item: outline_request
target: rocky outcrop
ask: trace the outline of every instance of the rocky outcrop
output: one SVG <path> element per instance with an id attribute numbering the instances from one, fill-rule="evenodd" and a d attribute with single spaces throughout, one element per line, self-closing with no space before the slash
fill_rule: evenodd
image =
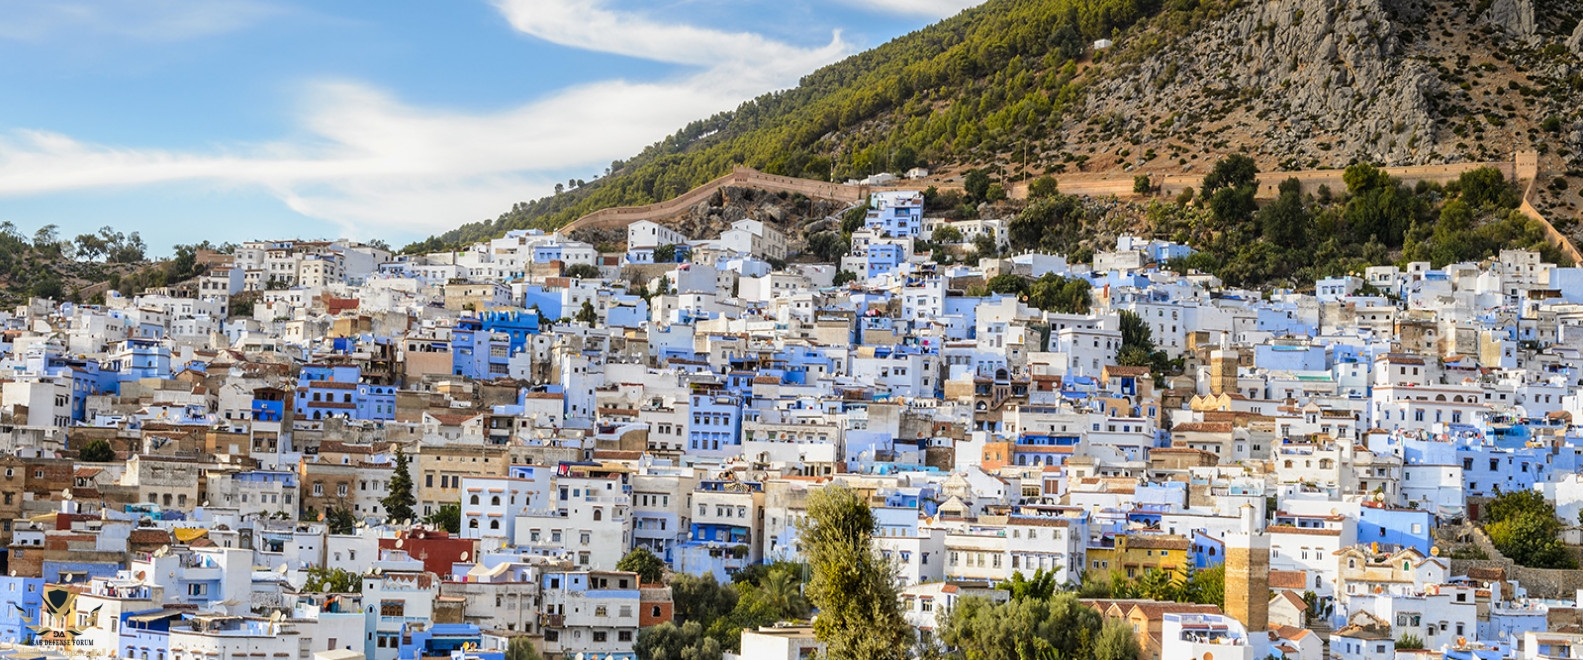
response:
<path id="1" fill-rule="evenodd" d="M 807 197 L 746 187 L 724 186 L 707 198 L 667 218 L 655 220 L 693 239 L 716 239 L 737 220 L 750 219 L 765 221 L 786 233 L 794 248 L 800 247 L 805 235 L 830 215 L 847 206 L 845 202 Z M 625 229 L 610 230 L 588 228 L 575 230 L 574 238 L 612 247 L 625 245 Z"/>
<path id="2" fill-rule="evenodd" d="M 1245 5 L 1170 48 L 1172 52 L 1140 62 L 1137 73 L 1103 82 L 1089 98 L 1089 113 L 1125 112 L 1126 107 L 1172 108 L 1195 125 L 1174 122 L 1169 131 L 1202 131 L 1234 136 L 1240 131 L 1257 131 L 1239 138 L 1243 149 L 1330 166 L 1361 159 L 1392 164 L 1417 164 L 1445 159 L 1430 148 L 1435 127 L 1430 102 L 1441 81 L 1425 63 L 1401 57 L 1395 10 L 1383 0 L 1273 0 Z"/>
<path id="3" fill-rule="evenodd" d="M 1533 0 L 1492 0 L 1487 10 L 1479 16 L 1480 21 L 1502 29 L 1509 35 L 1526 41 L 1534 39 L 1537 30 Z"/>
<path id="4" fill-rule="evenodd" d="M 1575 55 L 1583 57 L 1583 22 L 1581 20 L 1565 43 L 1568 49 Z"/>

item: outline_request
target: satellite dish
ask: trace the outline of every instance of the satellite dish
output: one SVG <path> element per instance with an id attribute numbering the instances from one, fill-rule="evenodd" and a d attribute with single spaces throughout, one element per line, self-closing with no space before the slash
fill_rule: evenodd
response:
<path id="1" fill-rule="evenodd" d="M 146 577 L 146 571 L 138 571 L 135 576 L 138 580 L 143 581 Z"/>
<path id="2" fill-rule="evenodd" d="M 11 569 L 9 573 L 11 578 L 12 577 L 16 577 L 17 572 L 15 569 Z"/>
<path id="3" fill-rule="evenodd" d="M 469 557 L 469 553 L 465 551 L 461 553 L 460 558 L 461 561 L 467 561 Z"/>
<path id="4" fill-rule="evenodd" d="M 401 549 L 404 545 L 404 539 L 397 539 L 394 544 L 396 548 Z"/>
<path id="5" fill-rule="evenodd" d="M 286 575 L 289 571 L 289 567 L 285 564 L 281 564 L 276 571 L 282 575 Z"/>
<path id="6" fill-rule="evenodd" d="M 73 577 L 71 573 L 64 573 L 62 576 L 62 582 L 68 583 L 72 581 L 72 577 Z"/>
<path id="7" fill-rule="evenodd" d="M 282 620 L 282 613 L 278 610 L 271 612 L 270 621 L 273 623 L 277 623 Z"/>
<path id="8" fill-rule="evenodd" d="M 376 576 L 380 575 L 382 572 L 381 568 L 376 566 L 371 569 L 371 573 Z"/>

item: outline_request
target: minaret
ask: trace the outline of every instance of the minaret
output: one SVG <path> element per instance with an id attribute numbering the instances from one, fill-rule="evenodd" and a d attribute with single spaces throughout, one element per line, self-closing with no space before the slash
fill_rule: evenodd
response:
<path id="1" fill-rule="evenodd" d="M 1211 350 L 1210 359 L 1210 394 L 1217 396 L 1228 393 L 1236 393 L 1238 389 L 1238 375 L 1239 357 L 1237 353 L 1225 348 Z"/>
<path id="2" fill-rule="evenodd" d="M 1270 540 L 1254 519 L 1256 514 L 1252 504 L 1243 504 L 1241 508 L 1241 529 L 1225 534 L 1225 595 L 1226 613 L 1243 624 L 1250 635 L 1268 630 L 1268 608 L 1269 596 L 1268 575 L 1270 568 Z"/>

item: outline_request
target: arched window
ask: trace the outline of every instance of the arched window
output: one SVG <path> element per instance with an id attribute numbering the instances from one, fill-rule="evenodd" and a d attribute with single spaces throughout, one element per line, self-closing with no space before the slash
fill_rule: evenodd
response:
<path id="1" fill-rule="evenodd" d="M 499 506 L 501 502 L 500 497 L 497 495 L 491 497 L 491 506 Z"/>
<path id="2" fill-rule="evenodd" d="M 500 529 L 500 522 L 497 520 L 490 520 L 490 529 L 495 530 Z"/>
<path id="3" fill-rule="evenodd" d="M 480 499 L 478 495 L 475 494 L 470 497 L 470 505 L 477 505 L 480 503 Z"/>
<path id="4" fill-rule="evenodd" d="M 602 521 L 602 509 L 596 507 L 593 511 L 593 521 Z"/>
<path id="5" fill-rule="evenodd" d="M 468 525 L 470 529 L 478 529 L 479 527 L 477 519 L 470 519 Z"/>

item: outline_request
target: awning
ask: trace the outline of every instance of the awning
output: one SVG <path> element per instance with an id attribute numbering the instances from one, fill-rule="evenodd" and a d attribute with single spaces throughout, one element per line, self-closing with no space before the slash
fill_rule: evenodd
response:
<path id="1" fill-rule="evenodd" d="M 200 538 L 205 538 L 210 530 L 202 528 L 175 528 L 173 531 L 177 541 L 184 544 L 189 543 Z"/>
<path id="2" fill-rule="evenodd" d="M 184 610 L 164 609 L 160 611 L 128 616 L 128 621 L 143 622 L 151 622 L 161 620 L 181 617 L 185 612 Z"/>

